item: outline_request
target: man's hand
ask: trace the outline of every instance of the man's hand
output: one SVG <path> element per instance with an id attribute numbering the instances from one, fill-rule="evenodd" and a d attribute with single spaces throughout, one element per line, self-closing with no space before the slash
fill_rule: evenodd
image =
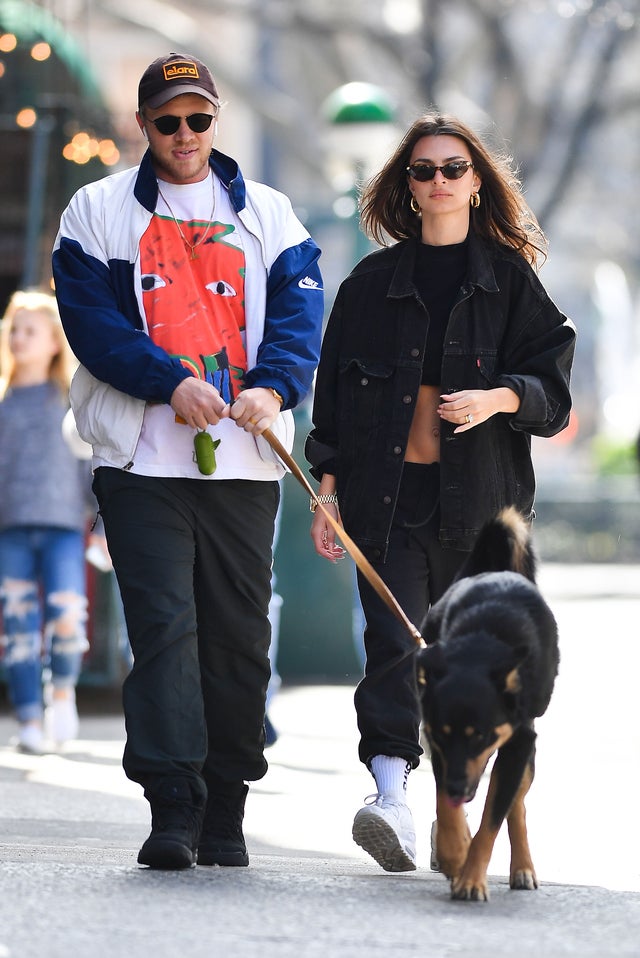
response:
<path id="1" fill-rule="evenodd" d="M 209 383 L 190 375 L 182 381 L 175 389 L 171 397 L 171 406 L 174 411 L 187 425 L 201 430 L 206 429 L 207 425 L 216 425 L 221 419 L 229 417 L 229 406 L 224 401 L 217 390 Z"/>
<path id="2" fill-rule="evenodd" d="M 271 426 L 276 419 L 280 411 L 280 403 L 269 388 L 254 387 L 243 390 L 230 408 L 228 413 L 238 426 L 248 432 L 258 435 Z"/>

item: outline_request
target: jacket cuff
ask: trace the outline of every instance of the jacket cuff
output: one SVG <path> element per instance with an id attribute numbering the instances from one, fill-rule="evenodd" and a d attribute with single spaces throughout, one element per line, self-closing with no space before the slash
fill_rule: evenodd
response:
<path id="1" fill-rule="evenodd" d="M 305 442 L 305 456 L 307 460 L 311 465 L 310 473 L 316 481 L 321 481 L 324 474 L 337 475 L 337 450 L 333 447 L 316 440 L 310 433 Z"/>
<path id="2" fill-rule="evenodd" d="M 246 388 L 259 388 L 274 389 L 279 393 L 282 398 L 281 410 L 283 411 L 290 408 L 291 390 L 284 380 L 273 375 L 268 375 L 261 374 L 253 377 L 250 371 L 245 378 L 245 382 Z"/>

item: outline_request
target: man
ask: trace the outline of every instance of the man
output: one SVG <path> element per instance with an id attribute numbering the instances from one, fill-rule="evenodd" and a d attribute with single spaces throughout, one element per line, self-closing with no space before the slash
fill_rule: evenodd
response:
<path id="1" fill-rule="evenodd" d="M 151 807 L 152 828 L 137 861 L 152 868 L 176 869 L 198 864 L 248 865 L 242 826 L 247 784 L 265 775 L 263 719 L 268 666 L 271 551 L 282 466 L 261 433 L 269 427 L 291 448 L 293 423 L 291 411 L 309 390 L 318 358 L 323 307 L 317 247 L 293 213 L 288 198 L 264 185 L 244 180 L 235 161 L 212 148 L 221 101 L 209 69 L 194 56 L 172 53 L 153 62 L 140 78 L 137 123 L 150 145 L 139 166 L 81 188 L 63 214 L 53 256 L 56 291 L 67 336 L 81 364 L 70 392 L 80 434 L 93 445 L 94 484 L 124 605 L 134 663 L 123 690 L 127 735 L 123 764 L 127 776 L 142 785 Z"/>

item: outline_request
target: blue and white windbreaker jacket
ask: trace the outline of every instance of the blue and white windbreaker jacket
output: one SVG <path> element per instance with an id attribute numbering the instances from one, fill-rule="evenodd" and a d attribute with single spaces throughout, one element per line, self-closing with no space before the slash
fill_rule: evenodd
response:
<path id="1" fill-rule="evenodd" d="M 95 457 L 124 468 L 131 464 L 142 426 L 145 405 L 149 402 L 168 403 L 175 388 L 191 372 L 147 336 L 142 298 L 139 244 L 157 204 L 157 182 L 148 151 L 139 166 L 113 175 L 79 189 L 64 212 L 53 252 L 53 273 L 61 316 L 68 340 L 81 365 L 72 383 L 71 402 L 81 437 L 93 445 Z M 293 419 L 290 410 L 302 401 L 310 389 L 319 355 L 323 312 L 323 292 L 318 262 L 320 251 L 296 216 L 287 197 L 263 184 L 244 180 L 235 160 L 213 150 L 209 164 L 228 193 L 240 229 L 244 231 L 246 264 L 245 293 L 247 370 L 246 386 L 272 386 L 284 397 L 283 410 L 272 430 L 290 451 L 293 441 Z M 265 439 L 257 438 L 261 457 L 273 463 L 275 479 L 283 473 Z"/>

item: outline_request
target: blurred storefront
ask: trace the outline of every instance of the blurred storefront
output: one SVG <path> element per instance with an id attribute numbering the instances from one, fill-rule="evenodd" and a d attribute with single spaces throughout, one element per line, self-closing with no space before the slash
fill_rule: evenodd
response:
<path id="1" fill-rule="evenodd" d="M 4 310 L 8 298 L 16 288 L 50 285 L 50 253 L 57 230 L 60 213 L 75 190 L 85 183 L 99 178 L 113 168 L 120 158 L 109 116 L 90 68 L 81 51 L 58 21 L 44 9 L 24 0 L 0 0 L 0 129 L 2 133 L 2 173 L 0 177 L 0 310 Z"/>

